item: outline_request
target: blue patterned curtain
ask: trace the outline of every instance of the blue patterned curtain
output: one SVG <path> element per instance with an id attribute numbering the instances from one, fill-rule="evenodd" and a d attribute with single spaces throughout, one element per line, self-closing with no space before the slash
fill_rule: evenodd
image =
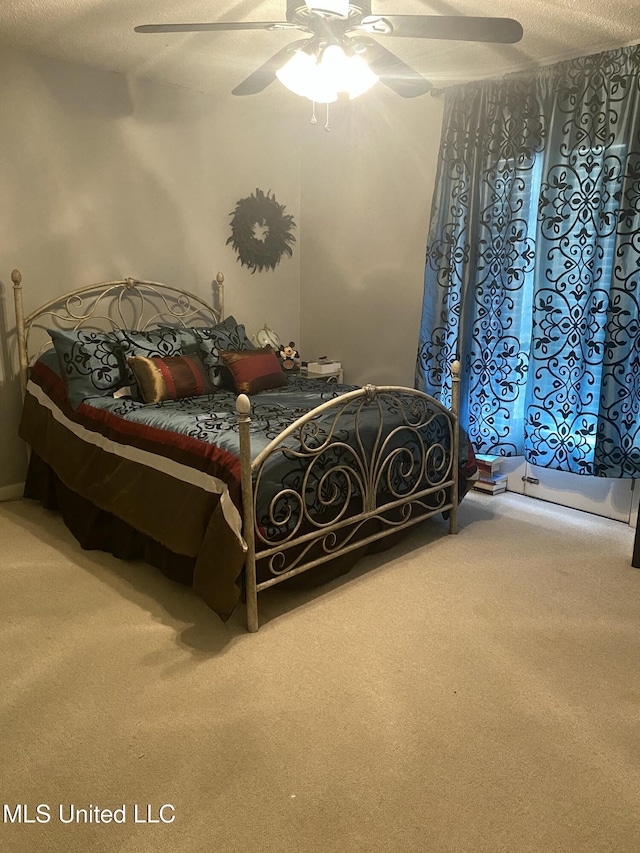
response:
<path id="1" fill-rule="evenodd" d="M 415 385 L 448 403 L 450 399 L 449 365 L 457 354 L 463 363 L 461 420 L 479 451 L 524 456 L 534 464 L 576 473 L 614 477 L 640 477 L 640 46 L 560 63 L 526 78 L 519 76 L 458 87 L 445 93 L 444 123 L 427 252 L 423 309 Z"/>

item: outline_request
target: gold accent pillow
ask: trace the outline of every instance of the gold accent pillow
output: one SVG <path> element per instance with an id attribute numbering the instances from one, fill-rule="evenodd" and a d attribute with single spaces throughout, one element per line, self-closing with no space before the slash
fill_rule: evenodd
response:
<path id="1" fill-rule="evenodd" d="M 140 389 L 143 400 L 148 403 L 205 395 L 214 393 L 215 389 L 211 382 L 208 372 L 196 354 L 185 356 L 152 357 L 134 356 L 127 359 Z"/>

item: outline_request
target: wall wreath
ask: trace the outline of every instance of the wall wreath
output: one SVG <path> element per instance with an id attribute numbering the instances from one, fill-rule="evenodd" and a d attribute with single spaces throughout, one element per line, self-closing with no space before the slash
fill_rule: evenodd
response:
<path id="1" fill-rule="evenodd" d="M 293 216 L 285 213 L 285 206 L 278 203 L 270 191 L 264 192 L 257 188 L 254 194 L 240 200 L 231 214 L 231 235 L 226 242 L 231 243 L 241 264 L 247 266 L 253 273 L 267 269 L 275 269 L 284 254 L 291 257 L 293 253 L 291 246 L 295 241 L 292 231 L 296 226 Z"/>

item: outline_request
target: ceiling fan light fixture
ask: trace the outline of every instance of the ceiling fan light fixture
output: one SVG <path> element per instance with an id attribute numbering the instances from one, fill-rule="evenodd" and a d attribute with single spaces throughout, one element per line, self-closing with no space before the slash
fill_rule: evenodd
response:
<path id="1" fill-rule="evenodd" d="M 332 87 L 336 92 L 343 90 L 343 85 L 347 78 L 348 70 L 347 57 L 342 47 L 338 43 L 333 43 L 326 46 L 322 51 L 320 60 L 318 65 L 319 71 L 328 85 Z"/>
<path id="2" fill-rule="evenodd" d="M 318 103 L 330 103 L 337 100 L 337 92 L 331 85 L 330 81 L 322 71 L 317 61 L 317 56 L 309 54 L 304 49 L 295 52 L 285 65 L 276 71 L 276 76 L 284 86 L 294 93 Z"/>
<path id="3" fill-rule="evenodd" d="M 316 57 L 303 50 L 297 50 L 281 68 L 276 71 L 276 76 L 284 86 L 295 94 L 302 96 L 306 96 L 306 91 L 311 77 L 316 64 Z"/>
<path id="4" fill-rule="evenodd" d="M 380 79 L 370 68 L 362 57 L 355 54 L 348 55 L 339 44 L 330 44 L 323 50 L 320 69 L 325 76 L 328 83 L 334 91 L 348 93 L 351 100 L 366 92 Z"/>
<path id="5" fill-rule="evenodd" d="M 214 21 L 206 23 L 171 23 L 138 25 L 133 30 L 143 33 L 196 33 L 250 30 L 299 30 L 306 36 L 282 47 L 233 89 L 231 94 L 241 96 L 258 94 L 278 78 L 293 92 L 315 101 L 329 103 L 336 100 L 339 92 L 346 92 L 352 100 L 365 92 L 378 80 L 401 97 L 410 98 L 426 94 L 433 88 L 431 82 L 379 42 L 378 38 L 449 40 L 493 44 L 515 44 L 524 36 L 520 22 L 510 18 L 434 14 L 418 15 L 390 14 L 383 17 L 372 15 L 371 0 L 286 0 L 285 21 Z M 365 63 L 370 57 L 377 74 Z M 326 62 L 321 61 L 327 49 Z M 340 75 L 335 69 L 341 67 Z"/>
<path id="6" fill-rule="evenodd" d="M 379 80 L 378 76 L 372 71 L 362 57 L 355 54 L 347 55 L 342 47 L 335 42 L 321 49 L 319 57 L 304 50 L 297 50 L 284 65 L 275 72 L 280 82 L 293 93 L 318 103 L 331 103 L 337 100 L 339 92 L 346 92 L 352 100 L 364 93 Z"/>

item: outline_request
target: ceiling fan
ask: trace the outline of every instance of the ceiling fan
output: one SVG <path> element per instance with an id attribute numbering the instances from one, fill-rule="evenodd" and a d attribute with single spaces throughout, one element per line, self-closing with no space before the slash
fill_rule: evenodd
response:
<path id="1" fill-rule="evenodd" d="M 426 15 L 371 15 L 371 0 L 287 0 L 286 22 L 231 22 L 152 24 L 136 26 L 135 31 L 140 33 L 203 32 L 253 30 L 297 30 L 309 35 L 305 38 L 292 42 L 279 51 L 233 89 L 232 94 L 241 96 L 260 93 L 277 78 L 293 91 L 321 103 L 336 100 L 338 91 L 347 91 L 352 99 L 378 80 L 402 97 L 413 97 L 424 94 L 432 88 L 432 84 L 418 72 L 371 37 L 414 38 L 512 44 L 520 40 L 523 34 L 522 26 L 514 19 L 505 18 Z"/>

